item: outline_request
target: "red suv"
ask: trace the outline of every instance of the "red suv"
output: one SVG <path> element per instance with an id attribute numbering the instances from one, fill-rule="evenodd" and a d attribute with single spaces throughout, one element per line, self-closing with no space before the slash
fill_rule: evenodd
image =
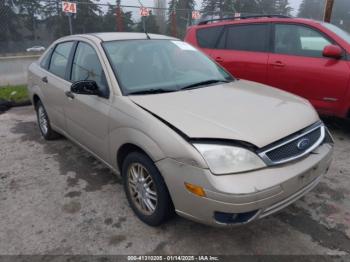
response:
<path id="1" fill-rule="evenodd" d="M 250 17 L 230 18 L 204 21 L 188 29 L 185 40 L 200 49 L 215 60 L 236 77 L 259 82 L 285 90 L 307 98 L 321 114 L 338 116 L 343 118 L 350 117 L 350 34 L 331 24 L 312 20 L 277 16 Z"/>

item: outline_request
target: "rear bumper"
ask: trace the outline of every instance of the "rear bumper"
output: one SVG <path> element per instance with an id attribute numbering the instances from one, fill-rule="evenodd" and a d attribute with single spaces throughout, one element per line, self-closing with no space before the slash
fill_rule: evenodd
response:
<path id="1" fill-rule="evenodd" d="M 164 178 L 175 206 L 176 212 L 180 215 L 190 219 L 203 223 L 216 226 L 225 226 L 241 224 L 246 224 L 256 219 L 264 217 L 274 213 L 282 209 L 303 196 L 315 187 L 321 179 L 322 175 L 326 173 L 330 165 L 333 148 L 330 144 L 323 144 L 307 157 L 301 160 L 285 165 L 278 166 L 241 174 L 218 176 L 211 174 L 209 170 L 198 168 L 170 159 L 164 159 L 156 163 Z M 250 218 L 240 223 L 224 223 L 218 220 L 213 216 L 217 212 L 238 214 L 255 211 Z M 185 182 L 197 185 L 203 187 L 206 193 L 206 197 L 199 197 L 187 191 L 184 185 Z"/>

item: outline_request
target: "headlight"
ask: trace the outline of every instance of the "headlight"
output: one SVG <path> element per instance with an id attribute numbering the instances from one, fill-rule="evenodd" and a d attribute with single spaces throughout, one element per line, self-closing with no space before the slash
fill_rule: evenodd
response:
<path id="1" fill-rule="evenodd" d="M 210 169 L 212 173 L 219 175 L 220 174 L 227 174 L 232 173 L 243 172 L 257 169 L 262 168 L 266 166 L 264 162 L 254 153 L 246 149 L 238 147 L 221 145 L 201 144 L 193 144 L 195 148 L 199 151 L 204 158 Z"/>

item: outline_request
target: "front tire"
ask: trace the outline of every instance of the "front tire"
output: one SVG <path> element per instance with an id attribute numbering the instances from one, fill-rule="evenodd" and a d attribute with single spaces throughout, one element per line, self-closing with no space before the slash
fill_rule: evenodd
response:
<path id="1" fill-rule="evenodd" d="M 58 138 L 60 135 L 51 128 L 50 121 L 46 111 L 45 108 L 40 100 L 36 103 L 36 108 L 35 106 L 37 116 L 37 120 L 40 131 L 45 140 L 52 140 Z"/>
<path id="2" fill-rule="evenodd" d="M 168 220 L 174 213 L 174 209 L 168 190 L 164 181 L 156 166 L 150 158 L 144 154 L 137 152 L 131 152 L 125 159 L 122 166 L 122 173 L 125 192 L 130 205 L 137 217 L 145 223 L 151 226 L 157 226 L 162 224 Z"/>

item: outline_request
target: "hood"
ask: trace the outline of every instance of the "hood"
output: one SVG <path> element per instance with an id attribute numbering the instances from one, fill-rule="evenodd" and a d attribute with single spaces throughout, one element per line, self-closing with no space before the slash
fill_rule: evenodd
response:
<path id="1" fill-rule="evenodd" d="M 224 139 L 245 141 L 254 145 L 260 148 L 298 131 L 318 121 L 319 117 L 308 101 L 286 92 L 267 86 L 253 82 L 242 80 L 230 83 L 206 87 L 197 89 L 168 93 L 149 95 L 140 95 L 128 96 L 133 102 L 151 112 L 170 124 L 182 132 L 190 138 L 217 139 Z"/>

